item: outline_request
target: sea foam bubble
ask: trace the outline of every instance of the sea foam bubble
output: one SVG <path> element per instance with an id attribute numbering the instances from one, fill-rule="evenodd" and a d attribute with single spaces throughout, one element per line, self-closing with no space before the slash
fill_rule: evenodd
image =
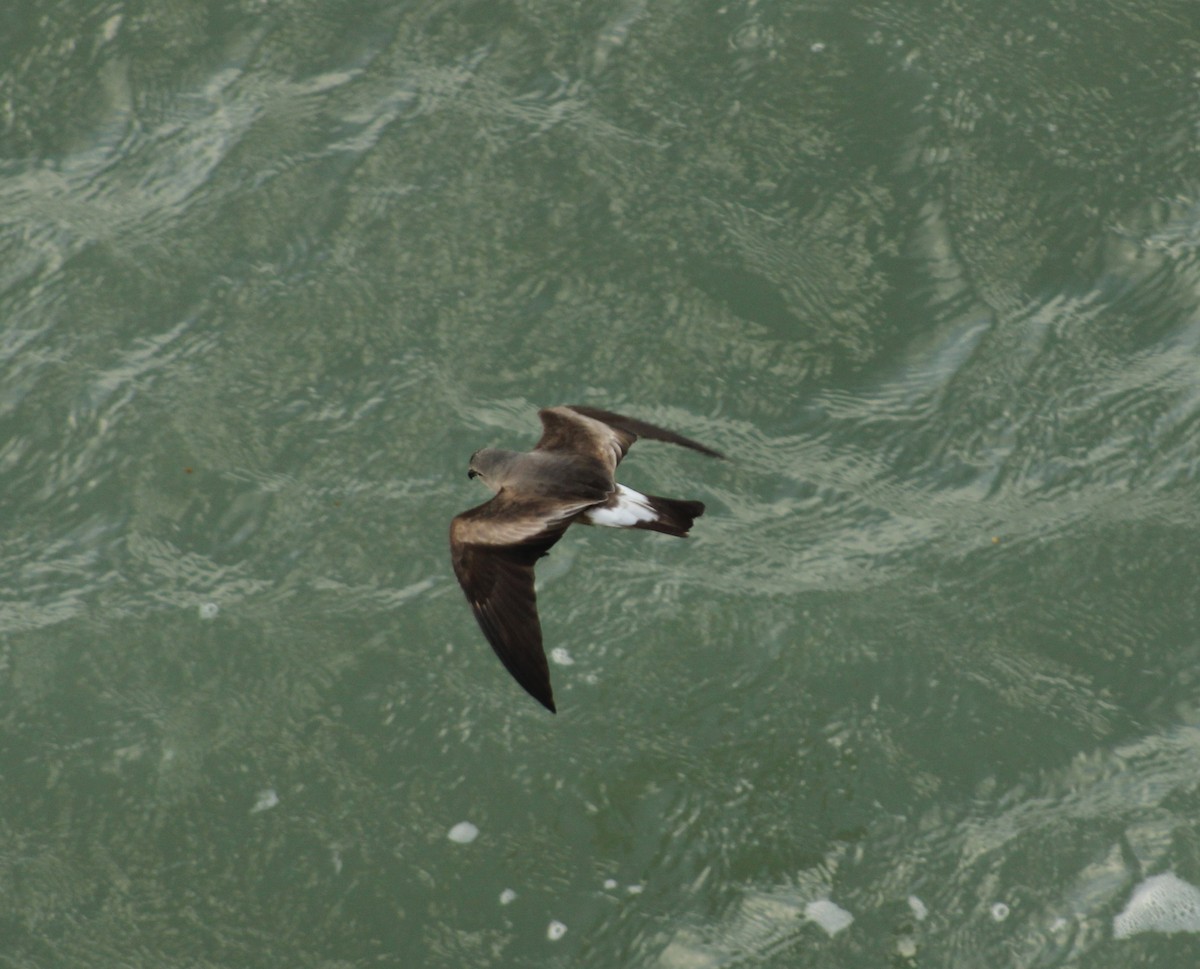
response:
<path id="1" fill-rule="evenodd" d="M 807 903 L 804 912 L 806 918 L 818 924 L 828 935 L 832 936 L 846 928 L 855 920 L 852 914 L 828 899 L 820 899 Z"/>
<path id="2" fill-rule="evenodd" d="M 1136 886 L 1124 910 L 1113 919 L 1114 938 L 1123 939 L 1147 931 L 1167 933 L 1182 932 L 1200 932 L 1200 888 L 1184 881 L 1170 871 L 1147 879 Z"/>
<path id="3" fill-rule="evenodd" d="M 479 835 L 479 831 L 478 827 L 469 821 L 461 821 L 454 825 L 446 835 L 453 842 L 459 844 L 468 844 L 474 841 Z"/>

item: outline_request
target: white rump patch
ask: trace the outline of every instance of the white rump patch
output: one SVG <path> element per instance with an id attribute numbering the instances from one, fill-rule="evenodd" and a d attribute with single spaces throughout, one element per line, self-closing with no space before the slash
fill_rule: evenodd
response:
<path id="1" fill-rule="evenodd" d="M 647 497 L 622 485 L 617 484 L 617 500 L 615 505 L 610 507 L 592 507 L 581 516 L 591 524 L 614 527 L 632 527 L 640 522 L 657 521 L 659 517 L 652 507 Z"/>

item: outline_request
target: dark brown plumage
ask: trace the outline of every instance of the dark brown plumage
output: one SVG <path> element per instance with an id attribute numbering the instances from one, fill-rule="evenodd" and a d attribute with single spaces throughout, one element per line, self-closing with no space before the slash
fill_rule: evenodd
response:
<path id="1" fill-rule="evenodd" d="M 453 568 L 482 630 L 498 657 L 517 682 L 552 712 L 556 710 L 537 612 L 533 566 L 561 537 L 572 522 L 646 529 L 683 537 L 705 510 L 701 502 L 642 495 L 615 482 L 616 467 L 638 437 L 673 443 L 713 457 L 723 456 L 698 442 L 655 425 L 596 408 L 570 405 L 539 410 L 544 432 L 531 453 L 484 449 L 472 455 L 467 475 L 483 478 L 496 495 L 489 501 L 454 517 L 449 531 Z"/>

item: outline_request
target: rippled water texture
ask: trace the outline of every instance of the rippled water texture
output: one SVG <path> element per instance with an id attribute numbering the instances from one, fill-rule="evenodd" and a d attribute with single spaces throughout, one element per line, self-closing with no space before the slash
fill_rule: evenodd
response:
<path id="1" fill-rule="evenodd" d="M 464 967 L 1127 966 L 1193 964 L 1200 865 L 1200 173 L 1196 161 L 1200 30 L 1189 2 L 560 3 L 546 2 L 30 2 L 3 18 L 0 52 L 0 963 L 15 967 L 330 966 Z M 729 454 L 726 463 L 647 441 L 621 467 L 629 486 L 708 503 L 690 540 L 576 527 L 539 568 L 541 610 L 560 713 L 551 717 L 513 684 L 481 638 L 448 566 L 448 519 L 486 497 L 462 472 L 476 447 L 533 445 L 538 405 L 586 402 L 670 426 Z"/>

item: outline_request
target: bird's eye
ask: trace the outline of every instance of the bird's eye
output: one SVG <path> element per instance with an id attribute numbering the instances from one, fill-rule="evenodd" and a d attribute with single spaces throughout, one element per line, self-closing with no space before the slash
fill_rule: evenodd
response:
<path id="1" fill-rule="evenodd" d="M 473 479 L 478 476 L 478 472 L 472 469 L 468 469 L 468 478 Z"/>

